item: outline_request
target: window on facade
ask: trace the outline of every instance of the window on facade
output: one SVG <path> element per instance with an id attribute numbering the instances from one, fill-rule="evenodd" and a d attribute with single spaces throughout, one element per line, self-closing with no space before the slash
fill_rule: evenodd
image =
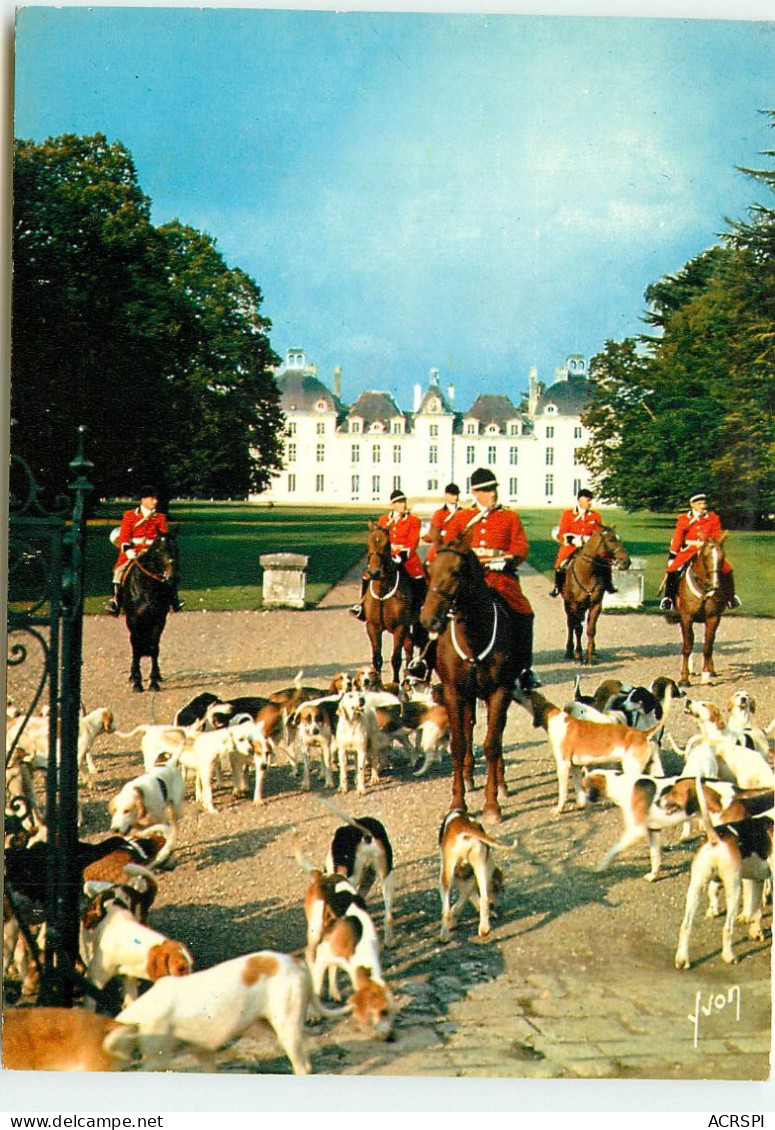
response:
<path id="1" fill-rule="evenodd" d="M 509 450 L 509 460 L 511 466 L 517 465 L 518 461 L 518 447 L 512 445 Z"/>
<path id="2" fill-rule="evenodd" d="M 471 482 L 471 477 L 467 475 L 465 482 L 465 492 L 467 495 L 470 494 Z"/>
<path id="3" fill-rule="evenodd" d="M 554 426 L 547 426 L 546 431 L 546 439 L 550 439 L 554 437 Z"/>
<path id="4" fill-rule="evenodd" d="M 438 490 L 438 479 L 429 479 L 427 487 L 428 491 L 434 491 Z"/>
<path id="5" fill-rule="evenodd" d="M 511 477 L 509 480 L 509 494 L 512 499 L 517 497 L 518 490 L 518 481 L 516 477 Z"/>
<path id="6" fill-rule="evenodd" d="M 287 432 L 288 436 L 295 436 L 297 433 L 297 426 L 295 422 L 289 422 L 287 426 Z"/>
<path id="7" fill-rule="evenodd" d="M 379 445 L 374 445 L 372 449 L 372 463 L 379 463 L 381 459 L 381 450 Z"/>
<path id="8" fill-rule="evenodd" d="M 295 492 L 296 488 L 296 475 L 292 473 L 288 475 L 287 482 L 287 488 L 289 493 Z"/>
<path id="9" fill-rule="evenodd" d="M 351 494 L 358 494 L 360 490 L 360 480 L 359 475 L 352 475 L 351 478 Z"/>
<path id="10" fill-rule="evenodd" d="M 439 426 L 435 424 L 431 424 L 429 430 L 429 435 L 436 438 L 439 434 Z"/>
<path id="11" fill-rule="evenodd" d="M 296 461 L 297 455 L 297 445 L 294 443 L 289 443 L 287 449 L 287 462 L 292 463 Z"/>
<path id="12" fill-rule="evenodd" d="M 402 449 L 400 445 L 393 445 L 393 462 L 397 464 L 401 463 L 402 453 Z"/>
<path id="13" fill-rule="evenodd" d="M 582 462 L 580 455 L 580 448 L 575 448 L 573 454 L 573 461 L 574 465 L 580 465 Z"/>
<path id="14" fill-rule="evenodd" d="M 393 476 L 393 480 L 392 487 L 393 490 L 401 490 L 401 477 L 398 475 Z"/>
<path id="15" fill-rule="evenodd" d="M 510 435 L 519 435 L 519 424 L 515 423 L 510 423 Z"/>
<path id="16" fill-rule="evenodd" d="M 553 447 L 547 447 L 545 454 L 545 462 L 547 466 L 553 466 L 554 462 L 554 451 Z"/>
<path id="17" fill-rule="evenodd" d="M 487 461 L 488 465 L 493 465 L 496 463 L 496 459 L 497 451 L 496 446 L 490 445 L 487 449 Z"/>
<path id="18" fill-rule="evenodd" d="M 402 422 L 399 420 L 394 420 L 392 423 L 392 434 L 402 434 Z"/>
<path id="19" fill-rule="evenodd" d="M 360 456 L 360 446 L 357 444 L 351 444 L 351 463 L 358 463 Z"/>
<path id="20" fill-rule="evenodd" d="M 437 445 L 430 445 L 429 450 L 429 456 L 428 460 L 430 464 L 436 464 L 438 461 L 438 449 Z"/>
<path id="21" fill-rule="evenodd" d="M 380 476 L 376 475 L 372 477 L 372 491 L 374 495 L 378 495 L 380 492 Z"/>
<path id="22" fill-rule="evenodd" d="M 325 422 L 318 422 L 316 426 L 316 435 L 325 435 Z"/>
<path id="23" fill-rule="evenodd" d="M 468 423 L 466 426 L 466 435 L 477 435 L 477 423 Z"/>
<path id="24" fill-rule="evenodd" d="M 573 480 L 573 497 L 577 497 L 579 492 L 582 487 L 582 480 L 577 478 Z"/>
<path id="25" fill-rule="evenodd" d="M 550 497 L 553 495 L 554 487 L 554 480 L 552 474 L 547 474 L 545 477 L 545 493 L 546 497 Z"/>
<path id="26" fill-rule="evenodd" d="M 468 445 L 466 448 L 466 463 L 470 464 L 474 463 L 475 459 L 475 447 L 472 445 Z"/>
<path id="27" fill-rule="evenodd" d="M 579 439 L 583 438 L 583 430 L 581 426 L 574 426 L 574 438 Z"/>
<path id="28" fill-rule="evenodd" d="M 325 461 L 325 444 L 319 442 L 316 446 L 316 461 L 321 462 Z"/>
<path id="29" fill-rule="evenodd" d="M 359 434 L 361 430 L 360 423 L 359 421 L 352 421 L 350 425 L 350 429 L 351 433 L 355 434 Z"/>
<path id="30" fill-rule="evenodd" d="M 318 494 L 324 492 L 324 475 L 318 474 L 316 477 L 316 484 L 315 489 Z"/>

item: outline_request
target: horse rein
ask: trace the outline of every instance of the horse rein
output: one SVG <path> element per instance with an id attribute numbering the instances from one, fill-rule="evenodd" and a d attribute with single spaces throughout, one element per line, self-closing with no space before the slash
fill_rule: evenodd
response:
<path id="1" fill-rule="evenodd" d="M 461 647 L 457 639 L 456 628 L 457 612 L 455 605 L 457 591 L 453 595 L 446 594 L 436 586 L 432 586 L 428 589 L 451 603 L 446 615 L 450 623 L 450 637 L 455 651 L 459 658 L 473 666 L 482 661 L 490 654 L 496 642 L 499 621 L 497 603 L 491 599 L 491 605 L 493 613 L 493 626 L 491 638 L 485 649 L 477 656 L 467 655 Z M 444 552 L 454 554 L 464 560 L 466 554 L 450 546 L 445 546 L 438 550 L 437 556 Z"/>
<path id="2" fill-rule="evenodd" d="M 686 571 L 686 577 L 687 583 L 694 596 L 703 603 L 716 593 L 717 593 L 720 587 L 720 579 L 719 581 L 720 568 L 718 562 L 718 548 L 714 546 L 710 549 L 713 557 L 713 568 L 706 577 L 705 586 L 705 591 L 701 592 L 695 585 L 694 580 L 693 566 L 697 555 L 692 559 L 689 566 Z"/>

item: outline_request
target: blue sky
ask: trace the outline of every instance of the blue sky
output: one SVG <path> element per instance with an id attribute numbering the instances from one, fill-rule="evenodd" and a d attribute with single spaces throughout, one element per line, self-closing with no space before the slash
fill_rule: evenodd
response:
<path id="1" fill-rule="evenodd" d="M 389 389 L 409 408 L 412 386 L 436 366 L 456 387 L 459 407 L 484 390 L 520 395 L 532 364 L 546 381 L 569 352 L 596 353 L 606 341 L 640 331 L 644 288 L 714 242 L 728 217 L 739 217 L 765 191 L 736 171 L 735 165 L 758 165 L 775 138 L 760 110 L 775 108 L 775 23 L 720 20 L 228 9 L 224 8 L 22 8 L 17 25 L 15 134 L 38 139 L 67 132 L 105 134 L 129 147 L 158 224 L 174 217 L 212 234 L 228 263 L 244 268 L 261 285 L 275 351 L 302 345 L 326 382 L 340 364 L 345 400 L 364 387 Z"/>

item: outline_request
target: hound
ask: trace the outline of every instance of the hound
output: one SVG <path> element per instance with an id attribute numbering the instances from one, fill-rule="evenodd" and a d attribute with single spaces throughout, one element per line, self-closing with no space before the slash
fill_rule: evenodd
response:
<path id="1" fill-rule="evenodd" d="M 378 752 L 378 728 L 377 719 L 373 709 L 367 707 L 365 697 L 361 692 L 347 691 L 342 697 L 337 709 L 336 746 L 338 755 L 340 779 L 339 792 L 346 793 L 348 788 L 347 763 L 347 754 L 352 751 L 356 756 L 356 790 L 360 795 L 366 792 L 366 768 L 367 762 L 371 767 L 371 784 L 379 781 Z"/>
<path id="2" fill-rule="evenodd" d="M 156 766 L 174 758 L 179 760 L 185 748 L 191 746 L 199 730 L 186 728 L 182 726 L 157 724 L 140 724 L 127 732 L 115 731 L 117 737 L 130 738 L 139 733 L 142 734 L 141 749 L 145 773 L 149 772 Z"/>
<path id="3" fill-rule="evenodd" d="M 763 936 L 761 920 L 763 887 L 765 880 L 771 879 L 773 867 L 773 819 L 767 816 L 750 817 L 743 820 L 714 827 L 710 820 L 702 782 L 698 777 L 696 786 L 704 828 L 707 839 L 693 859 L 684 915 L 679 932 L 675 963 L 677 969 L 690 969 L 689 939 L 701 896 L 713 879 L 719 879 L 723 885 L 726 902 L 726 914 L 722 932 L 722 960 L 729 965 L 736 962 L 733 945 L 735 923 L 742 900 L 744 918 L 749 924 L 749 937 L 759 941 Z M 712 900 L 709 913 L 716 913 Z"/>
<path id="4" fill-rule="evenodd" d="M 442 943 L 448 942 L 450 931 L 455 928 L 468 899 L 478 901 L 479 918 L 478 937 L 486 938 L 491 932 L 490 915 L 496 898 L 503 886 L 502 872 L 494 867 L 490 855 L 490 847 L 511 850 L 513 846 L 495 840 L 487 835 L 482 825 L 472 820 L 463 810 L 453 809 L 444 817 L 439 834 L 441 864 L 439 885 L 442 916 L 440 939 Z M 452 890 L 457 886 L 460 895 L 455 904 L 451 905 Z"/>
<path id="5" fill-rule="evenodd" d="M 330 802 L 320 798 L 346 824 L 336 830 L 329 849 L 326 865 L 327 873 L 345 876 L 360 896 L 366 897 L 375 877 L 379 880 L 383 897 L 384 911 L 383 944 L 389 948 L 393 943 L 393 909 L 394 887 L 393 850 L 385 826 L 378 820 L 367 815 L 356 820 L 343 812 Z"/>
<path id="6" fill-rule="evenodd" d="M 117 1071 L 131 1065 L 136 1029 L 83 1009 L 37 1007 L 4 1010 L 2 1029 L 3 1063 L 6 1070 L 32 1071 Z"/>
<path id="7" fill-rule="evenodd" d="M 700 727 L 703 739 L 711 748 L 719 763 L 725 767 L 729 774 L 741 788 L 769 787 L 775 785 L 775 774 L 764 756 L 756 750 L 737 743 L 735 735 L 727 732 L 724 726 L 721 711 L 712 703 L 700 700 L 688 700 L 685 706 L 685 711 L 694 717 Z"/>
<path id="8" fill-rule="evenodd" d="M 764 758 L 769 760 L 770 748 L 766 732 L 753 724 L 753 719 L 756 709 L 756 702 L 752 695 L 743 690 L 737 690 L 730 698 L 728 705 L 728 715 L 725 729 L 727 733 L 735 737 L 737 744 L 746 746 L 759 752 Z"/>
<path id="9" fill-rule="evenodd" d="M 120 901 L 120 889 L 111 888 L 96 895 L 82 917 L 81 944 L 81 955 L 87 970 L 86 976 L 100 990 L 116 975 L 124 978 L 124 1007 L 137 998 L 137 982 L 143 980 L 154 982 L 163 977 L 181 977 L 189 975 L 193 968 L 193 959 L 187 947 L 181 942 L 172 940 L 137 921 L 131 910 Z"/>
<path id="10" fill-rule="evenodd" d="M 158 1069 L 165 1068 L 178 1050 L 191 1050 L 197 1057 L 204 1070 L 215 1071 L 216 1053 L 242 1036 L 250 1026 L 261 1020 L 268 1021 L 296 1074 L 310 1074 L 311 1066 L 304 1039 L 304 1028 L 311 997 L 309 972 L 304 965 L 289 955 L 268 951 L 259 951 L 234 958 L 183 978 L 163 977 L 115 1018 L 120 1024 L 134 1026 L 136 1047 Z"/>
<path id="11" fill-rule="evenodd" d="M 534 728 L 545 728 L 556 764 L 559 798 L 553 813 L 562 813 L 566 803 L 569 783 L 572 777 L 578 805 L 583 806 L 585 802 L 580 775 L 582 766 L 595 767 L 617 764 L 626 772 L 632 774 L 643 773 L 659 753 L 652 739 L 662 723 L 658 723 L 651 729 L 642 731 L 616 723 L 605 724 L 572 718 L 535 691 L 518 700 L 532 711 Z"/>
<path id="12" fill-rule="evenodd" d="M 394 1000 L 382 974 L 378 938 L 375 927 L 362 899 L 348 880 L 340 875 L 326 875 L 313 868 L 310 873 L 311 882 L 305 894 L 305 911 L 307 922 L 307 943 L 305 953 L 312 977 L 313 994 L 319 1000 L 327 971 L 330 996 L 337 1001 L 341 997 L 336 981 L 337 969 L 342 968 L 351 980 L 354 991 L 347 1005 L 360 1024 L 378 1038 L 384 1040 L 392 1039 Z"/>
<path id="13" fill-rule="evenodd" d="M 164 847 L 154 861 L 157 867 L 168 859 L 177 841 L 178 825 L 183 815 L 184 775 L 181 770 L 171 763 L 130 780 L 109 803 L 108 807 L 111 818 L 111 830 L 125 836 L 135 830 L 146 829 L 153 825 L 165 824 L 170 826 L 170 835 Z"/>
<path id="14" fill-rule="evenodd" d="M 221 757 L 235 754 L 247 759 L 252 759 L 254 755 L 254 743 L 257 739 L 263 753 L 265 735 L 257 736 L 257 728 L 252 719 L 240 724 L 202 732 L 196 736 L 189 750 L 185 750 L 178 760 L 181 764 L 195 772 L 195 799 L 207 813 L 215 814 L 212 792 L 212 782 L 214 771 Z M 234 785 L 236 792 L 241 781 L 239 773 Z"/>
<path id="15" fill-rule="evenodd" d="M 295 732 L 295 740 L 302 769 L 302 788 L 307 792 L 310 788 L 310 759 L 313 752 L 318 756 L 323 770 L 325 788 L 334 788 L 332 771 L 335 745 L 334 729 L 335 725 L 335 708 L 338 700 L 330 699 L 327 704 L 322 700 L 314 700 L 304 703 L 297 708 L 289 722 Z"/>
<path id="16" fill-rule="evenodd" d="M 47 715 L 18 716 L 8 728 L 6 736 L 6 750 L 8 751 L 19 734 L 18 747 L 34 758 L 32 768 L 47 770 L 49 758 L 49 744 L 50 720 Z M 113 712 L 106 707 L 100 707 L 79 718 L 79 725 L 77 751 L 77 759 L 79 774 L 86 767 L 90 776 L 96 776 L 96 765 L 91 753 L 91 749 L 97 737 L 103 733 L 110 734 L 116 731 Z"/>

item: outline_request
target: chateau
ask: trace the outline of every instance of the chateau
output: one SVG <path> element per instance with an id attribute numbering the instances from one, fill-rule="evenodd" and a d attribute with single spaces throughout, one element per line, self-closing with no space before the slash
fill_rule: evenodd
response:
<path id="1" fill-rule="evenodd" d="M 573 354 L 555 373 L 554 383 L 545 391 L 538 381 L 536 369 L 530 369 L 527 403 L 521 410 L 505 394 L 483 393 L 467 408 L 456 406 L 454 385 L 441 386 L 438 369 L 431 370 L 427 386 L 415 385 L 412 411 L 402 410 L 389 392 L 363 391 L 350 406 L 341 402 L 341 370 L 335 368 L 331 389 L 318 378 L 316 365 L 308 364 L 303 349 L 293 348 L 275 374 L 286 420 L 284 470 L 276 475 L 268 489 L 251 500 L 306 504 L 386 504 L 392 490 L 403 489 L 412 503 L 437 501 L 449 481 L 458 483 L 464 499 L 470 496 L 470 475 L 476 467 L 491 467 L 499 482 L 499 500 L 508 505 L 560 507 L 570 504 L 589 479 L 577 453 L 589 438 L 579 419 L 590 392 L 585 358 Z"/>

